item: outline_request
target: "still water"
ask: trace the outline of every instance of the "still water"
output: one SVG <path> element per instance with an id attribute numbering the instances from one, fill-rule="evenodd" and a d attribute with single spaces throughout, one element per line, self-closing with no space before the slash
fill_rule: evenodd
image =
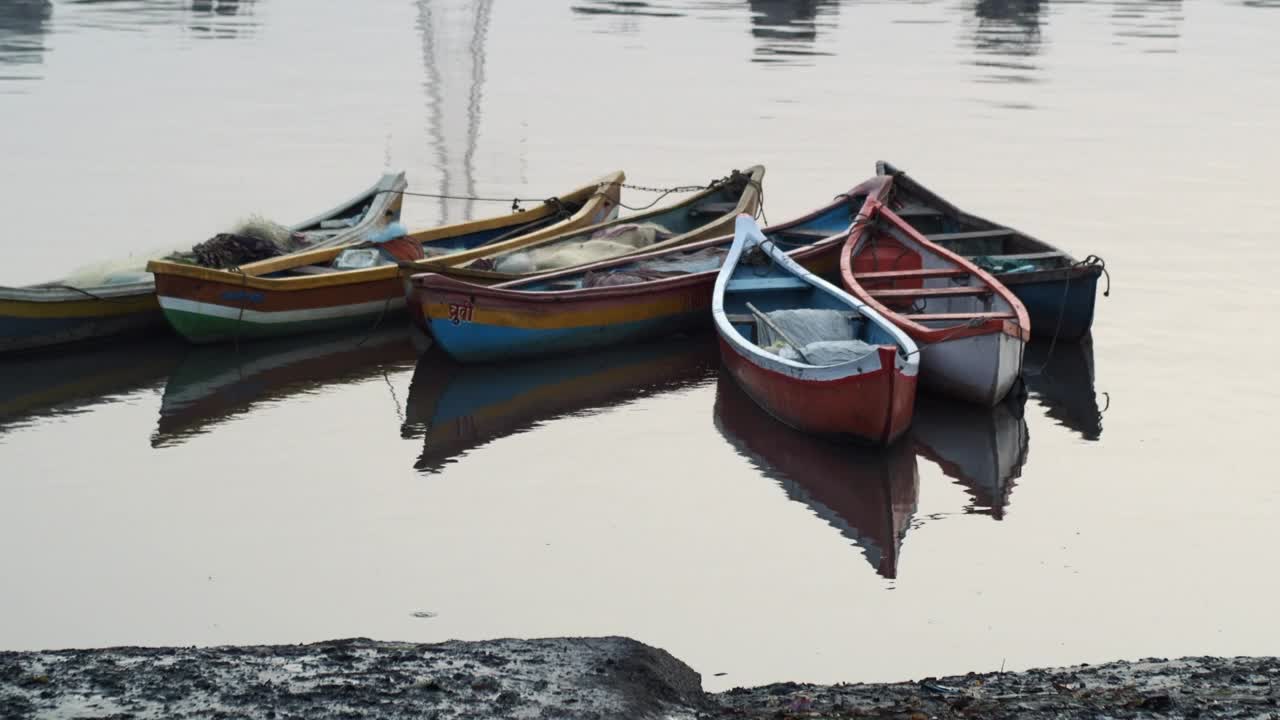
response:
<path id="1" fill-rule="evenodd" d="M 403 168 L 419 192 L 541 199 L 618 167 L 646 186 L 704 182 L 755 162 L 767 164 L 766 213 L 775 222 L 823 203 L 890 159 L 959 204 L 1109 264 L 1113 295 L 1101 299 L 1092 345 L 1031 348 L 1027 403 L 989 412 L 922 399 L 910 440 L 882 454 L 829 446 L 776 425 L 719 375 L 714 345 L 700 337 L 498 369 L 458 367 L 431 353 L 418 361 L 400 326 L 296 342 L 190 349 L 174 340 L 0 362 L 0 647 L 306 642 L 348 636 L 426 641 L 516 636 L 625 634 L 668 649 L 701 671 L 709 688 L 783 680 L 888 680 L 942 673 L 1184 654 L 1275 654 L 1280 643 L 1274 609 L 1280 582 L 1268 559 L 1280 545 L 1275 440 L 1276 285 L 1280 103 L 1280 4 L 1270 0 L 856 2 L 759 0 L 547 1 L 10 0 L 0 3 L 0 193 L 6 230 L 0 284 L 39 282 L 91 261 L 195 243 L 252 211 L 290 222 L 356 192 L 387 167 Z M 408 198 L 405 221 L 420 225 L 503 212 L 504 204 Z"/>

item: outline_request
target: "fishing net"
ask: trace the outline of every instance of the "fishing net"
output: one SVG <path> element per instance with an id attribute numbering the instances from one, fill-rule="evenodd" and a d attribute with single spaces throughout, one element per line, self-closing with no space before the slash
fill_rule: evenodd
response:
<path id="1" fill-rule="evenodd" d="M 480 269 L 490 269 L 505 273 L 523 274 L 577 266 L 624 255 L 649 246 L 671 237 L 672 233 L 661 225 L 654 223 L 618 225 L 601 229 L 584 239 L 571 238 L 544 246 L 511 253 L 490 261 L 478 260 L 471 266 Z"/>
<path id="2" fill-rule="evenodd" d="M 717 246 L 696 251 L 683 253 L 633 263 L 619 269 L 598 272 L 590 271 L 585 274 L 583 281 L 583 288 L 625 285 L 719 269 L 728 250 Z"/>
<path id="3" fill-rule="evenodd" d="M 824 309 L 792 309 L 767 312 L 766 316 L 782 333 L 777 332 L 765 322 L 758 323 L 758 343 L 761 347 L 786 359 L 818 366 L 838 364 L 855 360 L 875 351 L 875 346 L 856 338 L 854 322 L 848 312 Z"/>
<path id="4" fill-rule="evenodd" d="M 306 236 L 292 232 L 286 227 L 256 214 L 243 219 L 229 232 L 219 233 L 208 240 L 192 247 L 190 251 L 180 251 L 172 254 L 166 259 L 214 268 L 225 269 L 297 251 L 307 247 Z"/>

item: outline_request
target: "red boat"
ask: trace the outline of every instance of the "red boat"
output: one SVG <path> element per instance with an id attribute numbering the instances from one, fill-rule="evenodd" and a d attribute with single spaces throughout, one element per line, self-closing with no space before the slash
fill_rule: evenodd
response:
<path id="1" fill-rule="evenodd" d="M 992 276 L 964 258 L 933 243 L 877 199 L 868 199 L 861 215 L 867 219 L 850 232 L 841 256 L 841 276 L 844 287 L 907 333 L 920 345 L 923 384 L 930 388 L 966 401 L 993 406 L 1005 397 L 1021 373 L 1024 347 L 1031 335 L 1027 311 L 1014 294 Z"/>
<path id="2" fill-rule="evenodd" d="M 734 242 L 717 278 L 712 299 L 713 318 L 720 338 L 722 359 L 735 380 L 766 411 L 798 430 L 817 434 L 850 437 L 877 445 L 889 445 L 909 427 L 914 402 L 919 353 L 914 342 L 875 310 L 803 268 L 763 234 L 752 218 L 742 215 L 737 220 Z"/>

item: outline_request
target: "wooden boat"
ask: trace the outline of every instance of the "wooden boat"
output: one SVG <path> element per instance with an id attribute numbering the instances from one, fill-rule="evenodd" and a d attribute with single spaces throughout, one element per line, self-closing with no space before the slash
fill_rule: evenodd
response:
<path id="1" fill-rule="evenodd" d="M 803 268 L 763 234 L 750 216 L 739 216 L 734 241 L 717 278 L 712 297 L 712 315 L 720 340 L 722 359 L 734 378 L 764 410 L 796 429 L 816 434 L 852 437 L 872 444 L 889 445 L 910 426 L 919 360 L 915 342 L 874 309 Z"/>
<path id="2" fill-rule="evenodd" d="M 148 267 L 156 275 L 156 290 L 167 321 L 180 335 L 196 343 L 281 336 L 354 327 L 372 328 L 404 307 L 406 290 L 399 266 L 389 261 L 356 269 L 339 269 L 333 265 L 351 248 L 332 247 L 246 264 L 235 270 L 218 270 L 170 262 L 152 262 Z M 408 239 L 421 245 L 426 252 L 454 252 L 519 236 L 529 242 L 604 221 L 616 212 L 623 173 L 616 172 L 528 210 L 411 233 Z"/>
<path id="3" fill-rule="evenodd" d="M 519 239 L 414 262 L 415 272 L 435 272 L 481 284 L 496 284 L 619 257 L 641 254 L 689 244 L 699 240 L 731 234 L 735 216 L 742 213 L 755 214 L 760 201 L 764 167 L 754 166 L 742 172 L 735 170 L 723 179 L 710 184 L 708 188 L 672 205 L 550 238 L 545 236 L 529 241 Z"/>
<path id="4" fill-rule="evenodd" d="M 164 328 L 164 319 L 156 298 L 154 277 L 144 270 L 140 261 L 137 270 L 118 274 L 107 282 L 78 287 L 65 280 L 24 287 L 0 287 L 0 353 L 59 345 L 77 341 L 140 333 Z M 405 182 L 403 173 L 389 173 L 364 192 L 324 213 L 292 226 L 290 230 L 303 236 L 302 241 L 314 247 L 325 247 L 346 242 L 399 216 Z"/>
<path id="5" fill-rule="evenodd" d="M 664 335 L 710 324 L 711 295 L 718 269 L 734 238 L 717 237 L 688 245 L 491 286 L 486 286 L 438 274 L 414 275 L 411 305 L 415 319 L 449 355 L 462 362 L 477 362 L 582 350 Z M 836 200 L 804 216 L 764 230 L 770 239 L 789 248 L 797 261 L 815 272 L 835 274 L 838 270 L 839 251 L 855 217 L 868 197 L 886 197 L 889 178 L 873 178 L 838 196 Z"/>
<path id="6" fill-rule="evenodd" d="M 764 474 L 779 483 L 789 499 L 806 505 L 820 518 L 857 546 L 879 575 L 891 579 L 897 577 L 901 547 L 916 509 L 919 487 L 916 454 L 909 443 L 896 443 L 885 449 L 873 449 L 835 443 L 789 428 L 769 416 L 724 372 L 718 379 L 714 411 L 714 425 L 729 444 Z"/>
<path id="7" fill-rule="evenodd" d="M 1097 282 L 1106 265 L 1094 255 L 1081 262 L 1059 248 L 1019 231 L 968 213 L 956 207 L 889 163 L 877 162 L 877 173 L 895 178 L 890 207 L 932 242 L 963 256 L 990 273 L 1016 295 L 1025 307 L 1035 336 L 1077 341 L 1089 332 L 1094 317 Z"/>
<path id="8" fill-rule="evenodd" d="M 1025 308 L 1007 288 L 969 261 L 930 242 L 903 219 L 876 200 L 869 200 L 862 213 L 867 219 L 851 232 L 841 256 L 841 279 L 846 288 L 908 333 L 921 348 L 922 382 L 929 388 L 964 400 L 990 406 L 1002 400 L 1020 375 L 1024 346 L 1031 333 Z"/>
<path id="9" fill-rule="evenodd" d="M 713 377 L 718 363 L 715 344 L 706 334 L 678 337 L 562 357 L 543 358 L 502 365 L 468 366 L 452 362 L 445 354 L 433 350 L 420 358 L 409 392 L 402 437 L 423 437 L 423 448 L 415 467 L 423 472 L 436 472 L 477 448 L 560 417 L 611 408 L 641 398 L 684 389 Z"/>
<path id="10" fill-rule="evenodd" d="M 1021 406 L 1006 402 L 989 409 L 941 397 L 925 395 L 919 398 L 910 435 L 916 451 L 919 455 L 937 464 L 943 474 L 957 481 L 972 499 L 965 513 L 989 515 L 997 520 L 1003 519 L 1010 500 L 1010 494 L 1027 460 L 1029 447 L 1029 434 Z"/>
<path id="11" fill-rule="evenodd" d="M 380 387 L 383 373 L 412 369 L 420 352 L 402 326 L 390 325 L 371 332 L 325 333 L 304 338 L 288 337 L 248 344 L 239 348 L 228 345 L 196 347 L 185 346 L 186 354 L 164 383 L 157 426 L 151 438 L 152 447 L 173 447 L 195 436 L 212 432 L 221 425 L 276 401 L 316 392 L 328 386 L 353 383 L 376 377 Z"/>

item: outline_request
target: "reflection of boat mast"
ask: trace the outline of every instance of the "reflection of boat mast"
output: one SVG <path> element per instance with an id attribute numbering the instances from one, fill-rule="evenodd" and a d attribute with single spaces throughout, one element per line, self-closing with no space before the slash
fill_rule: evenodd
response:
<path id="1" fill-rule="evenodd" d="M 493 0 L 418 0 L 419 17 L 418 25 L 422 34 L 423 58 L 426 74 L 425 88 L 430 104 L 430 136 L 441 175 L 439 195 L 475 196 L 474 162 L 481 114 L 480 105 L 484 75 L 484 48 Z M 451 218 L 449 201 L 441 198 L 439 223 L 447 223 L 472 218 L 473 201 L 467 200 L 460 218 Z"/>

